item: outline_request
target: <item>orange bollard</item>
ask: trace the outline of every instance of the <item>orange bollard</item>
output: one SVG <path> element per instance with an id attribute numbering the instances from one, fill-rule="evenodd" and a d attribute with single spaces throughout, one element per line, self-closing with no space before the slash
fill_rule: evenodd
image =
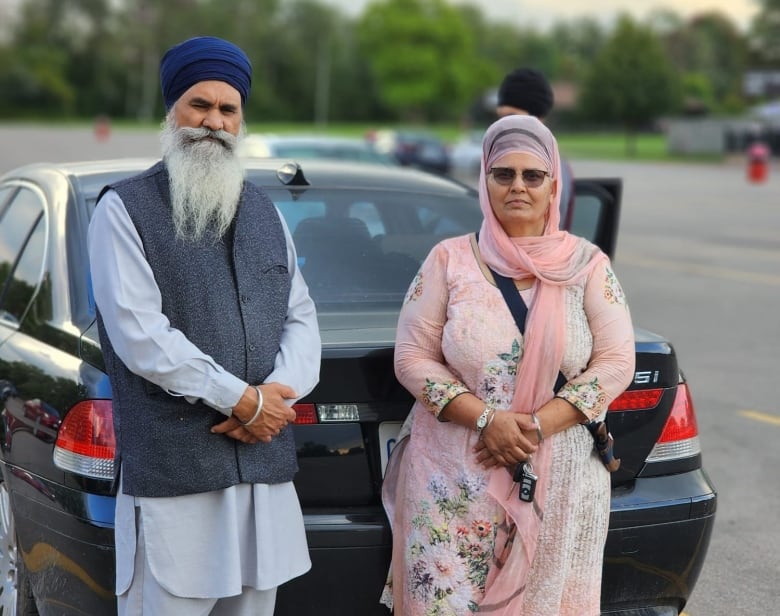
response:
<path id="1" fill-rule="evenodd" d="M 768 176 L 770 152 L 768 147 L 764 144 L 760 142 L 755 142 L 749 147 L 747 152 L 748 158 L 748 166 L 747 173 L 749 181 L 756 183 L 760 183 L 765 182 Z"/>
<path id="2" fill-rule="evenodd" d="M 105 141 L 109 139 L 111 130 L 110 123 L 110 119 L 105 115 L 101 115 L 96 118 L 94 126 L 94 133 L 97 141 Z"/>

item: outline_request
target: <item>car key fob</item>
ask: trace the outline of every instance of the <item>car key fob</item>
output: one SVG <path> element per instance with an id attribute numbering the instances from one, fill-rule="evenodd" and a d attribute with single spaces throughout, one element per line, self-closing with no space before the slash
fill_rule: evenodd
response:
<path id="1" fill-rule="evenodd" d="M 518 495 L 520 500 L 529 503 L 533 501 L 538 478 L 533 472 L 533 467 L 530 462 L 526 462 L 521 465 L 517 464 L 513 478 L 519 483 Z"/>

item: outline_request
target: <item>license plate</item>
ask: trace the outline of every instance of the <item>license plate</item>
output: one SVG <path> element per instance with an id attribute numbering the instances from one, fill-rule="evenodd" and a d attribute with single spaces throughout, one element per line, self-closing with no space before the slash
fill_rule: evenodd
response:
<path id="1" fill-rule="evenodd" d="M 382 476 L 384 476 L 390 454 L 397 441 L 397 437 L 402 426 L 402 422 L 381 422 L 378 427 Z"/>

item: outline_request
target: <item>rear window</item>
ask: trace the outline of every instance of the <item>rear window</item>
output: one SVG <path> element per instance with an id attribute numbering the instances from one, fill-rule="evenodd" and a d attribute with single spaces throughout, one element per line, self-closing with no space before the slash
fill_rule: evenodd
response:
<path id="1" fill-rule="evenodd" d="M 269 190 L 269 194 L 282 213 L 291 231 L 298 254 L 298 262 L 319 311 L 334 309 L 361 312 L 373 307 L 384 310 L 390 307 L 399 307 L 408 287 L 431 248 L 442 239 L 472 232 L 480 228 L 481 214 L 476 199 L 463 195 L 434 195 L 394 191 L 335 189 L 321 190 L 310 188 L 294 199 L 288 190 Z"/>
<path id="2" fill-rule="evenodd" d="M 366 188 L 310 188 L 294 193 L 286 188 L 264 188 L 282 213 L 295 241 L 299 265 L 320 314 L 331 313 L 344 314 L 348 322 L 355 324 L 362 312 L 373 325 L 380 312 L 394 314 L 400 307 L 408 287 L 431 248 L 441 239 L 478 231 L 482 218 L 476 196 L 458 191 L 446 195 Z M 115 177 L 94 177 L 84 189 L 88 195 L 87 204 L 91 216 L 99 189 Z"/>

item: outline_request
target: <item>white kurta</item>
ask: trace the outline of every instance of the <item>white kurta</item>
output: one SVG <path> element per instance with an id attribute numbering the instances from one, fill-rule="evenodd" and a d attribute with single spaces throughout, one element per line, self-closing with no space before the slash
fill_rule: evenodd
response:
<path id="1" fill-rule="evenodd" d="M 173 595 L 194 598 L 226 597 L 241 594 L 243 585 L 263 590 L 275 587 L 308 571 L 311 565 L 308 552 L 301 511 L 293 484 L 289 482 L 281 484 L 241 484 L 220 491 L 165 498 L 141 498 L 119 492 L 116 507 L 116 594 L 122 594 L 129 588 L 133 578 L 136 541 L 136 526 L 135 509 L 144 528 L 146 555 L 155 578 L 160 585 Z"/>
<path id="2" fill-rule="evenodd" d="M 301 510 L 292 482 L 274 485 L 242 484 L 219 491 L 166 498 L 138 498 L 118 492 L 115 521 L 117 578 L 116 591 L 120 595 L 129 588 L 133 575 L 136 539 L 136 516 L 143 523 L 148 561 L 158 583 L 173 595 L 191 597 L 223 597 L 241 594 L 241 585 L 267 590 L 307 571 L 310 565 Z M 248 384 L 227 372 L 171 326 L 161 309 L 160 292 L 145 256 L 141 240 L 119 196 L 111 190 L 102 199 L 90 223 L 88 239 L 92 282 L 95 300 L 116 354 L 131 371 L 143 376 L 173 395 L 185 397 L 190 402 L 201 401 L 229 416 Z M 282 218 L 288 252 L 288 265 L 292 279 L 287 318 L 274 368 L 266 382 L 286 383 L 302 397 L 313 389 L 319 378 L 320 342 L 315 309 L 297 265 L 292 238 Z"/>

